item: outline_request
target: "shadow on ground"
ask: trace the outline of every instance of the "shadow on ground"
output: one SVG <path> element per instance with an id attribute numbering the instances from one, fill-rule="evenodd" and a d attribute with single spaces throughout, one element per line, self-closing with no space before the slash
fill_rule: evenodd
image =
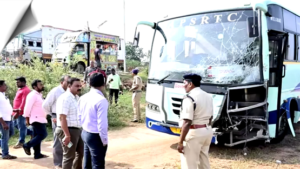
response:
<path id="1" fill-rule="evenodd" d="M 277 144 L 265 144 L 264 141 L 256 141 L 247 143 L 246 147 L 248 151 L 246 156 L 243 155 L 244 152 L 243 149 L 246 146 L 243 144 L 233 147 L 229 147 L 216 145 L 212 144 L 210 148 L 210 157 L 214 158 L 226 160 L 234 160 L 259 161 L 265 163 L 275 163 L 277 159 L 283 164 L 300 164 L 300 159 L 299 155 L 300 151 L 300 135 L 299 128 L 297 125 L 296 137 L 294 137 L 290 134 L 286 135 L 283 141 Z M 169 147 L 177 151 L 177 142 Z"/>

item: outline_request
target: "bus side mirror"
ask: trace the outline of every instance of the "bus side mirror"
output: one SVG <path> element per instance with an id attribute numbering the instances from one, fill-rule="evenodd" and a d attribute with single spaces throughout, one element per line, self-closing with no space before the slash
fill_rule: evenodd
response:
<path id="1" fill-rule="evenodd" d="M 138 47 L 139 44 L 140 32 L 139 32 L 135 35 L 133 45 L 134 47 Z"/>
<path id="2" fill-rule="evenodd" d="M 247 20 L 247 25 L 248 37 L 257 37 L 259 36 L 258 29 L 258 17 L 248 17 Z"/>

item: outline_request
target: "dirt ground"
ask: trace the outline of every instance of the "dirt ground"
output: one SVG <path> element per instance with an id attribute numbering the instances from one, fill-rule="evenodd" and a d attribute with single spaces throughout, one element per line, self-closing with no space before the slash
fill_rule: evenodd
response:
<path id="1" fill-rule="evenodd" d="M 180 158 L 176 148 L 178 140 L 178 137 L 157 132 L 147 129 L 144 125 L 145 124 L 123 128 L 124 129 L 109 132 L 109 141 L 108 152 L 106 158 L 106 169 L 135 169 L 139 168 L 144 169 L 176 169 L 180 168 Z M 300 139 L 300 133 L 296 132 L 299 136 L 295 138 L 289 135 L 282 143 L 274 145 L 255 145 L 249 146 L 249 152 L 248 156 L 242 156 L 242 147 L 229 148 L 212 145 L 211 147 L 210 156 L 211 168 L 216 169 L 245 169 L 249 168 L 254 169 L 271 169 L 276 168 L 280 169 L 299 168 L 300 156 L 299 158 L 300 147 L 299 143 Z M 42 152 L 50 157 L 46 159 L 34 160 L 32 156 L 27 156 L 22 149 L 15 150 L 10 147 L 10 154 L 18 156 L 18 160 L 4 160 L 0 159 L 0 169 L 53 169 L 52 146 L 52 142 L 43 142 Z M 280 160 L 282 164 L 278 165 L 275 160 Z"/>

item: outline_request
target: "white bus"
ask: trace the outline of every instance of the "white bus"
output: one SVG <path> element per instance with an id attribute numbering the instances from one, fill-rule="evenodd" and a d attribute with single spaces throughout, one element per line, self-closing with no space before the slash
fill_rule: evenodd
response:
<path id="1" fill-rule="evenodd" d="M 300 47 L 300 16 L 274 1 L 263 1 L 246 5 L 237 8 L 203 12 L 165 19 L 156 23 L 144 21 L 138 23 L 133 43 L 138 46 L 140 32 L 138 27 L 143 24 L 154 29 L 146 97 L 147 106 L 146 111 L 146 124 L 148 128 L 161 132 L 176 135 L 180 135 L 180 129 L 178 125 L 181 107 L 181 102 L 185 94 L 182 81 L 184 73 L 196 73 L 202 76 L 201 88 L 212 95 L 214 103 L 214 111 L 212 127 L 214 131 L 213 144 L 224 144 L 229 147 L 255 140 L 263 140 L 276 143 L 282 141 L 288 132 L 295 136 L 293 124 L 299 121 L 300 95 Z"/>

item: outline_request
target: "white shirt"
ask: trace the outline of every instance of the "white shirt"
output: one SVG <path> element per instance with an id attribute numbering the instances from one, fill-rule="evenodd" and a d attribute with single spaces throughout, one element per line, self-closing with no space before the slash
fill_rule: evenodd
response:
<path id="1" fill-rule="evenodd" d="M 11 121 L 11 117 L 12 115 L 13 109 L 9 100 L 5 95 L 4 93 L 0 92 L 0 118 L 1 118 L 5 121 Z"/>
<path id="2" fill-rule="evenodd" d="M 58 100 L 59 96 L 61 96 L 64 92 L 65 94 L 65 90 L 61 87 L 63 86 L 60 85 L 56 87 L 51 90 L 48 94 L 42 106 L 45 112 L 50 115 L 52 116 L 52 113 L 56 114 L 56 101 Z"/>
<path id="3" fill-rule="evenodd" d="M 196 104 L 196 108 L 194 112 L 194 105 L 191 99 L 187 98 L 183 99 L 182 108 L 182 110 L 180 114 L 180 120 L 179 125 L 182 126 L 183 120 L 184 119 L 192 120 L 192 124 L 199 125 L 208 124 L 210 119 L 212 115 L 213 117 L 213 100 L 211 96 L 207 93 L 204 91 L 199 88 L 201 87 L 197 87 L 193 89 L 192 89 L 189 94 L 194 100 Z"/>
<path id="4" fill-rule="evenodd" d="M 106 98 L 104 97 L 102 92 L 96 89 L 92 88 L 91 88 L 90 92 L 89 92 L 84 95 L 79 99 L 78 104 L 79 109 L 78 116 L 80 120 L 83 129 L 88 132 L 93 133 L 97 133 L 99 134 L 103 144 L 108 144 L 108 106 L 109 104 Z"/>
<path id="5" fill-rule="evenodd" d="M 79 97 L 77 96 L 75 96 L 68 90 L 59 97 L 56 104 L 56 113 L 58 117 L 57 124 L 57 126 L 61 126 L 61 122 L 59 118 L 60 113 L 61 114 L 66 115 L 66 118 L 68 127 L 74 127 L 81 128 L 78 117 L 78 106 L 77 101 L 78 103 Z"/>

